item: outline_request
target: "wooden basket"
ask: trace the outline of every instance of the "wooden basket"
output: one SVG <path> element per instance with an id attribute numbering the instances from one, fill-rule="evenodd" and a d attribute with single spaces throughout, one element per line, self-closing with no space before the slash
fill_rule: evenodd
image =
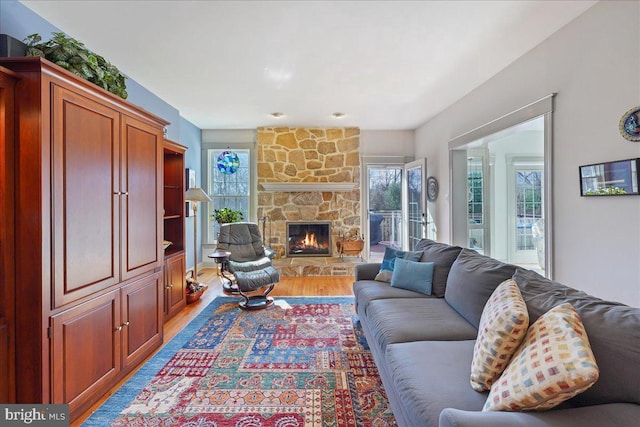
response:
<path id="1" fill-rule="evenodd" d="M 338 253 L 346 255 L 353 255 L 358 256 L 364 247 L 364 239 L 351 239 L 349 240 L 338 240 L 336 243 Z"/>
<path id="2" fill-rule="evenodd" d="M 190 304 L 195 302 L 199 300 L 204 292 L 205 289 L 200 289 L 200 290 L 194 293 L 190 293 L 186 294 L 187 300 L 187 304 Z"/>

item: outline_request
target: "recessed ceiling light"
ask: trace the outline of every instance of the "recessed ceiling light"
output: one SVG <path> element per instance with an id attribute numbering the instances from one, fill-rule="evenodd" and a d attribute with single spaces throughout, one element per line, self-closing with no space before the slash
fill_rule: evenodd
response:
<path id="1" fill-rule="evenodd" d="M 332 115 L 334 118 L 341 118 L 345 116 L 347 114 L 340 112 L 336 112 L 332 113 Z"/>
<path id="2" fill-rule="evenodd" d="M 271 116 L 275 118 L 280 118 L 284 116 L 284 113 L 280 112 L 272 112 L 274 113 L 270 113 L 270 117 Z"/>

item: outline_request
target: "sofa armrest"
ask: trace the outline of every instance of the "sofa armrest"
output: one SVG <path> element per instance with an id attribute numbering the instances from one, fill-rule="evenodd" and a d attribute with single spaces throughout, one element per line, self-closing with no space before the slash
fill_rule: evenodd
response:
<path id="1" fill-rule="evenodd" d="M 629 403 L 614 403 L 608 404 L 562 409 L 555 408 L 551 410 L 538 412 L 491 412 L 469 411 L 447 408 L 440 413 L 439 420 L 439 427 L 516 427 L 520 426 L 535 427 L 547 427 L 551 426 L 566 427 L 589 427 L 635 425 L 640 417 L 640 405 Z"/>
<path id="2" fill-rule="evenodd" d="M 355 281 L 364 280 L 374 280 L 380 269 L 381 263 L 365 263 L 363 264 L 357 264 L 354 271 L 355 277 Z"/>

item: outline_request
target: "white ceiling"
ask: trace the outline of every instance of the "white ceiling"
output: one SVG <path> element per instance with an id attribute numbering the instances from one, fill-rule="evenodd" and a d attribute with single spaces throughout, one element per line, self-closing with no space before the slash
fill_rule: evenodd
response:
<path id="1" fill-rule="evenodd" d="M 271 125 L 294 126 L 355 126 L 364 129 L 414 129 L 477 87 L 593 5 L 595 1 L 333 1 L 71 1 L 28 1 L 23 4 L 106 58 L 131 78 L 179 110 L 182 116 L 202 129 L 245 129 Z M 268 115 L 272 112 L 282 112 L 286 115 L 278 120 Z M 332 112 L 343 112 L 347 115 L 340 119 L 331 117 Z"/>

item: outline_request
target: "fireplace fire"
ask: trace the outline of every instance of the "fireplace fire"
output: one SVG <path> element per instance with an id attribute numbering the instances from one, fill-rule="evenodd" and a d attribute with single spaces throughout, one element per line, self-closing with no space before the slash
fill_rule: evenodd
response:
<path id="1" fill-rule="evenodd" d="M 331 226 L 330 222 L 287 222 L 287 257 L 302 256 L 331 256 Z"/>

